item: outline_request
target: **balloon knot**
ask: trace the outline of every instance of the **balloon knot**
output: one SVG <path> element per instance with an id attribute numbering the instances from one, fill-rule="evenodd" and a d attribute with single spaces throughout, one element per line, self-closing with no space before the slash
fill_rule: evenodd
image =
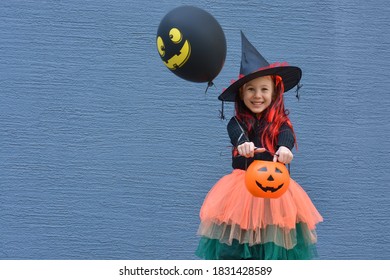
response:
<path id="1" fill-rule="evenodd" d="M 209 81 L 206 88 L 205 93 L 206 94 L 208 90 L 211 86 L 214 86 L 214 83 L 211 81 Z"/>

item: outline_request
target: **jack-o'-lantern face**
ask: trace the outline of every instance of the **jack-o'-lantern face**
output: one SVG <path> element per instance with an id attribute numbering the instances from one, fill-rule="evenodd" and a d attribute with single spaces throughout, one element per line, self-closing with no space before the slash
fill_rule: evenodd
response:
<path id="1" fill-rule="evenodd" d="M 287 169 L 284 164 L 277 162 L 264 161 L 258 160 L 254 160 L 248 168 L 245 175 L 245 180 L 246 186 L 249 192 L 253 195 L 258 197 L 269 198 L 278 198 L 287 191 L 290 181 L 290 177 Z"/>
<path id="2" fill-rule="evenodd" d="M 156 36 L 156 43 L 159 56 L 167 68 L 174 74 L 183 79 L 194 82 L 211 82 L 219 73 L 223 66 L 226 55 L 226 41 L 224 33 L 221 27 L 215 18 L 210 14 L 204 10 L 194 6 L 184 5 L 175 8 L 166 14 L 162 19 L 159 25 Z"/>
<path id="3" fill-rule="evenodd" d="M 157 37 L 157 48 L 160 55 L 164 63 L 169 69 L 174 70 L 181 67 L 186 63 L 190 56 L 191 52 L 191 46 L 189 41 L 184 39 L 181 31 L 177 28 L 172 28 L 169 32 L 169 40 L 165 40 L 168 42 L 164 42 L 163 38 L 160 36 Z M 167 52 L 167 48 L 171 50 L 171 52 Z M 173 56 L 168 56 L 171 54 Z"/>

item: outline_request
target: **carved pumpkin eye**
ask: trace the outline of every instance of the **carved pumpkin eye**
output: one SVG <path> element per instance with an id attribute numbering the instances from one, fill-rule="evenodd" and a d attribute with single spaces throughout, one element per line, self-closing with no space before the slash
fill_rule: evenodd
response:
<path id="1" fill-rule="evenodd" d="M 161 57 L 164 57 L 165 55 L 165 46 L 162 38 L 159 36 L 157 39 L 157 48 L 159 53 Z"/>
<path id="2" fill-rule="evenodd" d="M 175 28 L 172 28 L 169 33 L 169 36 L 172 42 L 176 44 L 180 43 L 182 39 L 182 34 L 179 29 Z"/>
<path id="3" fill-rule="evenodd" d="M 264 161 L 258 160 L 254 160 L 248 168 L 245 175 L 245 183 L 248 190 L 251 194 L 258 197 L 269 198 L 277 198 L 284 194 L 287 190 L 290 182 L 290 177 L 287 169 L 284 164 L 277 162 Z"/>

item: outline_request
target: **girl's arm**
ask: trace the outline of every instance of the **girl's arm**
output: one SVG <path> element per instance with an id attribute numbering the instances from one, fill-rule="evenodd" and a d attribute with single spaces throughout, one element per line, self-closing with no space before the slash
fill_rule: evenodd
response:
<path id="1" fill-rule="evenodd" d="M 286 124 L 285 124 L 281 126 L 280 131 L 278 137 L 278 141 L 277 150 L 274 157 L 273 161 L 275 162 L 278 161 L 287 164 L 291 162 L 293 158 L 293 155 L 292 150 L 294 146 L 295 141 L 293 133 L 290 127 Z"/>
<path id="2" fill-rule="evenodd" d="M 291 129 L 287 124 L 283 124 L 280 128 L 278 136 L 278 140 L 277 149 L 281 146 L 287 147 L 290 151 L 293 149 L 295 142 L 293 131 Z"/>
<path id="3" fill-rule="evenodd" d="M 255 157 L 254 156 L 254 154 L 263 152 L 266 150 L 263 148 L 259 148 L 255 147 L 254 143 L 249 140 L 242 126 L 239 122 L 234 116 L 229 122 L 227 127 L 229 136 L 231 140 L 232 145 L 237 148 L 239 155 L 249 158 Z"/>
<path id="4" fill-rule="evenodd" d="M 239 122 L 235 117 L 232 117 L 229 122 L 227 126 L 228 135 L 229 135 L 231 142 L 234 147 L 236 147 L 246 142 L 249 142 L 249 140 L 242 126 Z"/>

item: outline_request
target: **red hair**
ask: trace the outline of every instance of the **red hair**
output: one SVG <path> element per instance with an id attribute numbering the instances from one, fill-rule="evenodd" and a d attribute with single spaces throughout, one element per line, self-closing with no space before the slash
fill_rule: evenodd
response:
<path id="1" fill-rule="evenodd" d="M 274 95 L 270 105 L 258 116 L 251 112 L 244 103 L 239 94 L 237 93 L 235 105 L 236 117 L 245 124 L 249 132 L 252 132 L 256 119 L 264 119 L 266 125 L 260 137 L 260 141 L 265 148 L 272 153 L 276 153 L 275 147 L 277 146 L 278 136 L 280 129 L 283 124 L 287 124 L 293 132 L 294 138 L 294 142 L 296 145 L 296 136 L 291 122 L 288 116 L 289 111 L 285 109 L 283 96 L 284 94 L 284 86 L 280 76 L 272 76 L 274 84 Z"/>

